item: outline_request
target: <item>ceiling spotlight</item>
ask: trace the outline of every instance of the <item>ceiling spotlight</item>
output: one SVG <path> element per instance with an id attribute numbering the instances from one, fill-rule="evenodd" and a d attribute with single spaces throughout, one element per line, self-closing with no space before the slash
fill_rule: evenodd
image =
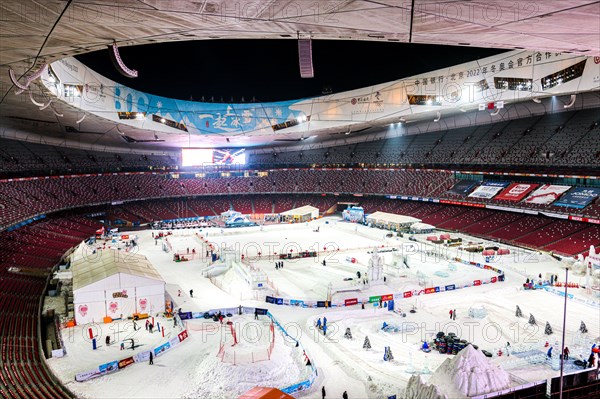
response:
<path id="1" fill-rule="evenodd" d="M 160 122 L 164 124 L 166 121 L 166 119 L 165 118 L 161 118 L 160 121 Z"/>

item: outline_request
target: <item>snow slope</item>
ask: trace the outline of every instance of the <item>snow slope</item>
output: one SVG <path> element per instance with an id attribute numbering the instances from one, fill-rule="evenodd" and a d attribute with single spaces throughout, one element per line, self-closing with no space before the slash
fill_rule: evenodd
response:
<path id="1" fill-rule="evenodd" d="M 490 362 L 481 351 L 475 349 L 472 345 L 468 345 L 453 358 L 449 358 L 445 360 L 426 383 L 421 380 L 420 376 L 412 376 L 405 392 L 406 397 L 418 399 L 434 399 L 443 397 L 452 398 L 470 397 L 499 391 L 510 387 L 511 383 L 509 374 L 499 366 Z"/>

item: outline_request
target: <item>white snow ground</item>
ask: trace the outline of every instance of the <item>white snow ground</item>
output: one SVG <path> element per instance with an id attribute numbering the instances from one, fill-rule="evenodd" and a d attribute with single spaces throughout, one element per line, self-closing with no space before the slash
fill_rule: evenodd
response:
<path id="1" fill-rule="evenodd" d="M 421 340 L 430 339 L 437 331 L 452 332 L 494 354 L 493 362 L 506 368 L 515 384 L 524 381 L 535 381 L 557 375 L 547 364 L 529 365 L 526 357 L 495 355 L 509 341 L 514 350 L 545 354 L 547 341 L 556 348 L 561 335 L 563 297 L 540 290 L 530 291 L 521 290 L 526 277 L 553 272 L 564 279 L 560 263 L 548 256 L 512 248 L 513 255 L 500 257 L 493 265 L 506 271 L 506 282 L 480 286 L 396 301 L 396 306 L 406 313 L 406 317 L 367 305 L 363 311 L 359 305 L 347 308 L 315 309 L 272 305 L 260 300 L 241 300 L 243 287 L 234 277 L 222 278 L 223 290 L 217 287 L 200 272 L 208 265 L 204 258 L 178 263 L 172 262 L 172 254 L 163 252 L 160 244 L 155 246 L 150 231 L 139 232 L 139 253 L 147 256 L 165 279 L 169 293 L 184 311 L 197 311 L 242 305 L 268 308 L 292 336 L 300 339 L 318 370 L 319 376 L 313 388 L 295 396 L 310 398 L 320 397 L 320 386 L 325 386 L 329 397 L 340 397 L 345 390 L 351 398 L 385 398 L 396 393 L 400 397 L 412 373 L 423 373 L 424 380 L 445 360 L 453 356 L 419 351 Z M 271 361 L 240 366 L 221 363 L 216 356 L 219 348 L 217 341 L 203 340 L 197 331 L 190 331 L 190 339 L 155 360 L 155 367 L 137 364 L 116 373 L 83 383 L 73 382 L 73 372 L 88 370 L 87 363 L 101 363 L 87 342 L 77 349 L 69 343 L 63 331 L 68 356 L 48 361 L 54 371 L 78 396 L 98 398 L 194 397 L 229 398 L 256 385 L 284 387 L 300 380 L 306 371 L 297 360 L 300 356 L 279 339 Z M 247 259 L 262 253 L 262 260 L 255 261 L 274 282 L 279 295 L 301 299 L 324 299 L 330 282 L 336 287 L 350 286 L 354 281 L 344 281 L 344 277 L 354 277 L 357 270 L 365 273 L 372 246 L 409 244 L 406 238 L 385 238 L 386 231 L 341 222 L 336 218 L 327 218 L 307 224 L 285 225 L 231 229 L 207 228 L 200 233 L 220 247 L 238 246 Z M 339 294 L 334 299 L 400 292 L 418 287 L 415 268 L 427 275 L 426 284 L 471 282 L 476 279 L 492 277 L 492 272 L 465 265 L 455 271 L 448 270 L 448 261 L 422 260 L 420 255 L 411 255 L 413 268 L 404 270 L 400 276 L 389 274 L 386 286 L 374 286 L 365 291 Z M 587 356 L 592 340 L 600 338 L 600 308 L 569 299 L 566 334 L 572 357 Z M 322 258 L 285 261 L 284 269 L 274 270 L 274 259 L 264 259 L 269 253 L 319 249 L 341 249 L 329 252 L 326 268 L 321 265 Z M 314 320 L 325 315 L 328 319 L 328 337 L 323 337 L 313 326 Z M 485 306 L 488 315 L 482 319 L 470 319 L 467 312 L 471 306 Z M 399 326 L 402 332 L 389 333 L 379 330 L 384 321 Z M 577 332 L 581 319 L 588 325 L 589 333 L 583 339 Z M 384 346 L 391 346 L 395 360 L 383 362 Z M 577 298 L 590 299 L 583 289 L 569 289 Z M 370 337 L 372 349 L 368 352 L 361 348 L 366 334 Z M 554 332 L 550 337 L 543 334 L 546 320 L 552 325 Z M 530 326 L 527 322 L 530 312 L 537 318 L 538 326 Z M 353 340 L 348 340 L 343 337 L 346 327 L 352 328 Z M 457 309 L 457 320 L 449 320 L 449 309 Z M 516 304 L 522 309 L 524 318 L 515 318 Z M 439 277 L 433 273 L 440 270 L 448 272 L 449 277 Z M 570 276 L 570 281 L 583 282 L 583 277 Z M 486 259 L 476 255 L 472 260 L 483 263 Z M 346 257 L 356 257 L 357 263 L 346 262 Z M 194 289 L 194 299 L 188 296 L 189 289 Z M 417 310 L 415 314 L 407 312 L 414 305 Z M 383 256 L 388 263 L 391 255 L 387 253 Z M 320 232 L 312 232 L 319 225 Z"/>

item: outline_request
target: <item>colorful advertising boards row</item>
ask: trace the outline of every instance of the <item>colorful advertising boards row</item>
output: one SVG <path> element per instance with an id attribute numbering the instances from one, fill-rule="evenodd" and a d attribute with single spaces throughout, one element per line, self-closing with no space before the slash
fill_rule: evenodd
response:
<path id="1" fill-rule="evenodd" d="M 407 291 L 400 293 L 366 297 L 367 298 L 349 298 L 339 302 L 320 301 L 292 299 L 266 296 L 265 301 L 272 304 L 301 307 L 306 308 L 333 307 L 344 307 L 368 303 L 383 303 L 394 300 L 410 298 L 415 296 L 438 293 L 447 291 L 493 283 L 503 282 L 505 277 L 503 271 L 495 267 L 489 265 L 463 260 L 459 258 L 454 258 L 453 261 L 495 272 L 499 276 L 492 276 L 491 278 L 483 280 L 475 280 L 471 283 L 459 286 L 453 284 L 442 286 L 429 287 L 418 290 Z"/>
<path id="2" fill-rule="evenodd" d="M 175 337 L 151 350 L 144 351 L 123 359 L 109 362 L 101 365 L 95 370 L 79 373 L 75 375 L 75 381 L 82 382 L 118 371 L 135 363 L 139 363 L 148 362 L 152 350 L 154 357 L 158 357 L 179 344 L 189 337 L 187 330 L 184 330 Z"/>

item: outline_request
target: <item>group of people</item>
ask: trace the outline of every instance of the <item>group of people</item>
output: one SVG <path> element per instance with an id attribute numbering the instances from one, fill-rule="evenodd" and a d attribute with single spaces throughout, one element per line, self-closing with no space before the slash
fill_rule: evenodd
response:
<path id="1" fill-rule="evenodd" d="M 154 325 L 149 319 L 147 319 L 145 325 L 146 331 L 150 332 L 148 333 L 153 333 Z"/>
<path id="2" fill-rule="evenodd" d="M 596 362 L 596 358 L 594 348 L 597 346 L 594 344 L 586 363 L 585 360 L 582 360 L 584 366 L 583 367 L 591 368 L 595 367 Z M 568 347 L 565 347 L 563 351 L 563 358 L 564 360 L 568 360 L 570 355 L 570 351 Z M 553 347 L 551 345 L 547 352 L 547 356 L 548 358 L 552 358 Z"/>
<path id="3" fill-rule="evenodd" d="M 322 399 L 325 399 L 326 397 L 326 391 L 324 386 L 322 386 L 322 390 L 321 391 L 322 395 Z M 342 399 L 348 399 L 348 396 L 347 391 L 344 391 L 342 395 Z"/>
<path id="4" fill-rule="evenodd" d="M 284 262 L 282 261 L 279 261 L 275 262 L 275 267 L 276 269 L 280 269 L 283 268 Z"/>
<path id="5" fill-rule="evenodd" d="M 323 335 L 326 335 L 327 329 L 327 318 L 325 317 L 323 317 L 323 321 L 322 323 L 320 318 L 319 318 L 316 323 L 316 327 L 321 330 L 323 331 Z"/>
<path id="6" fill-rule="evenodd" d="M 456 309 L 452 309 L 449 311 L 450 319 L 452 320 L 456 320 Z"/>

